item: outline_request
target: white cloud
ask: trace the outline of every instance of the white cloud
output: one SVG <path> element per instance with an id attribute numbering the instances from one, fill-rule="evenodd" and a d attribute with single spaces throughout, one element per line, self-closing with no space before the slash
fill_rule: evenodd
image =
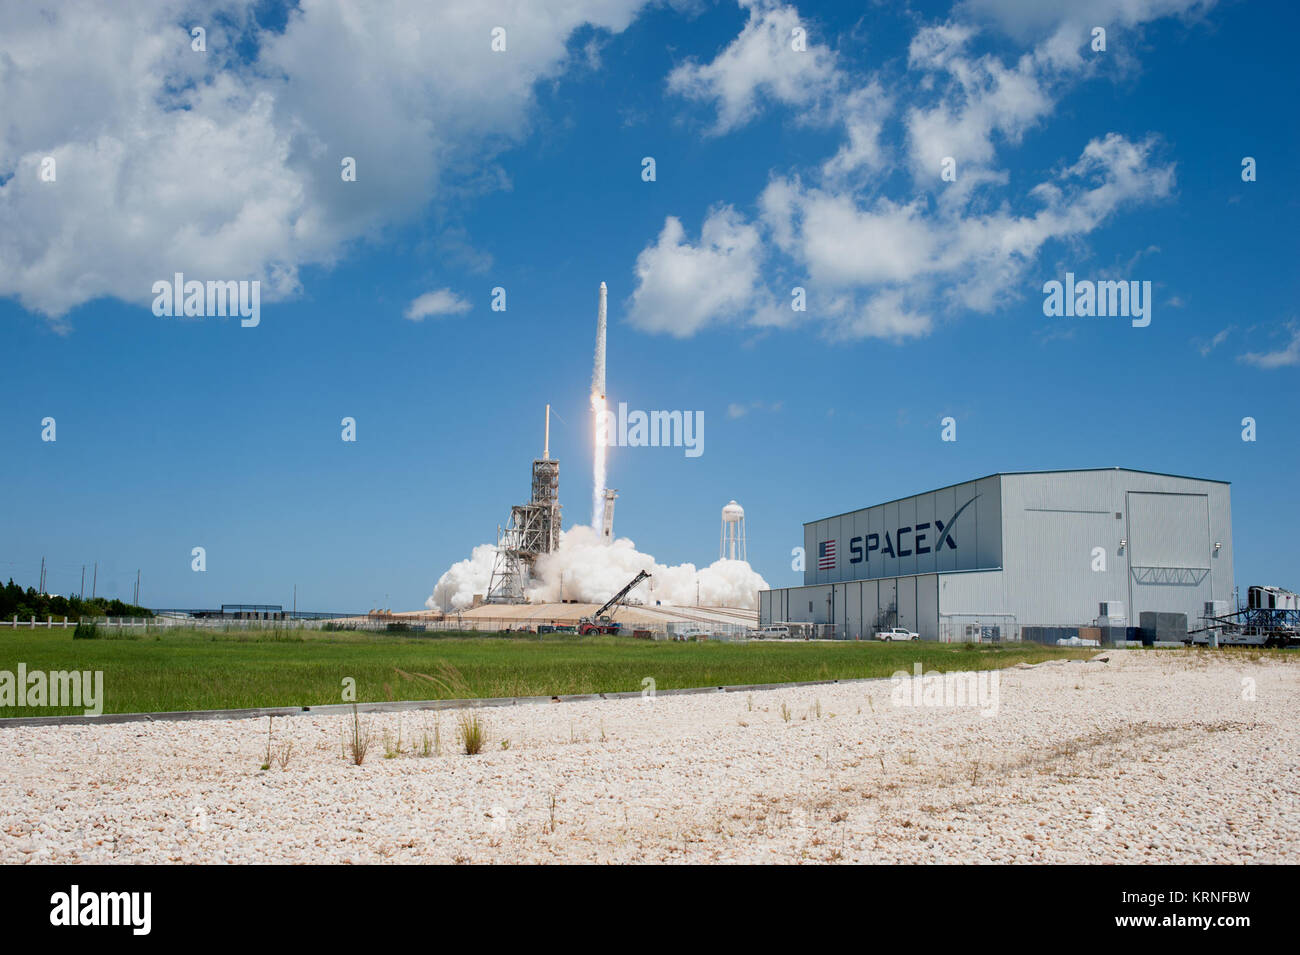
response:
<path id="1" fill-rule="evenodd" d="M 333 0 L 305 0 L 294 9 L 280 35 L 255 27 L 252 0 L 198 6 L 181 0 L 131 5 L 71 0 L 0 5 L 0 101 L 6 105 L 0 136 L 0 293 L 55 321 L 80 304 L 105 295 L 145 305 L 154 281 L 181 270 L 193 278 L 260 279 L 268 301 L 297 292 L 301 265 L 335 263 L 351 242 L 418 215 L 430 204 L 498 186 L 503 178 L 490 160 L 527 134 L 535 84 L 570 67 L 566 41 L 585 22 L 610 31 L 623 31 L 644 0 L 500 0 L 489 10 L 475 0 L 376 0 L 362 4 Z M 189 23 L 207 23 L 207 54 L 190 49 Z M 509 23 L 507 54 L 490 51 L 490 29 Z M 57 159 L 57 182 L 40 182 L 38 164 L 47 155 Z M 236 40 L 256 45 L 257 61 L 244 64 L 233 52 Z M 357 182 L 342 182 L 339 164 L 345 155 L 357 159 Z"/>
<path id="2" fill-rule="evenodd" d="M 736 419 L 743 417 L 752 412 L 761 412 L 765 411 L 776 412 L 780 411 L 784 402 L 778 401 L 768 403 L 761 400 L 755 400 L 747 403 L 739 403 L 733 402 L 728 405 L 727 414 L 729 418 Z"/>
<path id="3" fill-rule="evenodd" d="M 902 290 L 887 289 L 858 297 L 852 294 L 832 296 L 827 304 L 826 311 L 829 321 L 829 335 L 836 340 L 853 340 L 867 338 L 879 338 L 897 342 L 926 335 L 932 330 L 933 321 L 930 315 L 909 305 Z"/>
<path id="4" fill-rule="evenodd" d="M 981 184 L 1006 182 L 1005 174 L 993 166 L 999 142 L 1016 146 L 1025 134 L 1050 116 L 1060 96 L 1077 80 L 1105 69 L 1119 69 L 1133 58 L 1132 44 L 1112 36 L 1105 54 L 1091 51 L 1092 28 L 1134 28 L 1155 19 L 1173 15 L 1192 17 L 1213 5 L 1214 0 L 969 0 L 957 7 L 949 21 L 919 30 L 909 49 L 909 66 L 926 74 L 924 86 L 932 95 L 933 103 L 911 107 L 906 118 L 912 167 L 918 184 L 935 184 L 943 157 L 953 157 L 959 171 L 956 183 L 945 183 L 940 196 L 948 203 L 966 201 Z M 1032 45 L 1011 67 L 991 55 L 972 57 L 967 50 L 981 23 L 989 23 Z"/>
<path id="5" fill-rule="evenodd" d="M 1206 357 L 1217 348 L 1224 343 L 1236 326 L 1229 325 L 1215 334 L 1212 338 L 1207 341 L 1201 341 L 1197 342 L 1198 350 L 1203 357 Z"/>
<path id="6" fill-rule="evenodd" d="M 1239 360 L 1263 369 L 1272 369 L 1300 365 L 1300 326 L 1293 322 L 1288 324 L 1291 338 L 1288 344 L 1281 349 L 1268 352 L 1257 352 L 1247 353 L 1239 356 Z"/>
<path id="7" fill-rule="evenodd" d="M 1017 39 L 1029 39 L 1046 32 L 1058 30 L 1063 23 L 1082 28 L 1124 26 L 1131 27 L 1170 15 L 1195 16 L 1214 6 L 1215 0 L 964 0 L 955 11 L 962 18 L 990 22 Z"/>
<path id="8" fill-rule="evenodd" d="M 470 310 L 471 304 L 449 289 L 444 288 L 420 295 L 410 303 L 404 314 L 407 319 L 418 321 L 430 316 L 438 317 L 463 313 Z"/>
<path id="9" fill-rule="evenodd" d="M 799 21 L 793 8 L 755 5 L 741 34 L 711 64 L 676 69 L 670 87 L 718 103 L 718 130 L 728 130 L 755 115 L 762 90 L 781 103 L 816 103 L 818 121 L 840 123 L 847 137 L 836 153 L 811 174 L 775 173 L 756 201 L 758 217 L 750 223 L 734 212 L 728 220 L 747 237 L 724 252 L 706 242 L 686 243 L 677 219 L 639 257 L 637 300 L 658 300 L 660 321 L 642 320 L 641 327 L 685 336 L 720 320 L 758 326 L 818 322 L 830 338 L 877 337 L 898 341 L 930 333 L 938 316 L 963 309 L 986 313 L 1022 298 L 1030 288 L 1026 275 L 1048 242 L 1078 242 L 1123 209 L 1166 198 L 1174 192 L 1174 166 L 1157 160 L 1158 141 L 1103 133 L 1087 141 L 1076 161 L 1050 174 L 1021 196 L 993 198 L 1011 179 L 999 165 L 999 152 L 1017 146 L 1028 131 L 1049 118 L 1065 88 L 1097 67 L 1081 55 L 1090 36 L 1059 9 L 1044 39 L 1008 66 L 996 56 L 970 53 L 979 27 L 960 16 L 919 30 L 909 46 L 906 75 L 914 88 L 887 87 L 879 73 L 854 82 L 829 53 L 804 91 L 772 94 L 767 72 L 788 70 L 772 21 L 779 13 L 783 27 Z M 1194 0 L 1117 1 L 1108 8 L 1127 25 L 1198 6 Z M 893 157 L 884 133 L 896 106 L 910 101 L 901 118 L 906 159 Z M 790 285 L 807 286 L 808 312 L 798 316 L 773 305 Z M 901 164 L 910 169 L 916 187 L 891 195 L 881 173 Z M 957 163 L 957 182 L 940 181 L 941 162 L 950 155 Z"/>
<path id="10" fill-rule="evenodd" d="M 812 108 L 830 94 L 838 82 L 832 51 L 808 38 L 805 50 L 794 49 L 794 29 L 808 30 L 808 24 L 800 19 L 797 9 L 768 0 L 740 0 L 742 6 L 749 8 L 748 20 L 740 34 L 707 65 L 689 61 L 675 68 L 668 77 L 668 90 L 693 99 L 713 103 L 718 113 L 713 131 L 719 135 L 742 126 L 758 114 L 761 97 L 789 106 Z"/>
<path id="11" fill-rule="evenodd" d="M 856 171 L 878 172 L 887 166 L 890 157 L 881 139 L 884 125 L 893 107 L 893 102 L 879 82 L 872 80 L 868 84 L 849 93 L 839 103 L 838 111 L 848 139 L 835 155 L 822 166 L 822 175 L 828 179 L 843 178 Z"/>
<path id="12" fill-rule="evenodd" d="M 1082 63 L 1074 53 L 1066 62 L 1047 46 L 1023 55 L 1011 68 L 992 55 L 971 58 L 966 51 L 974 32 L 968 27 L 947 23 L 922 29 L 913 40 L 909 52 L 909 66 L 924 73 L 928 81 L 946 75 L 947 83 L 930 83 L 932 105 L 916 105 L 907 112 L 906 123 L 912 173 L 919 184 L 938 188 L 942 161 L 949 157 L 956 162 L 957 181 L 943 184 L 943 198 L 950 204 L 964 200 L 982 183 L 1005 181 L 1005 177 L 991 166 L 996 157 L 995 137 L 1006 144 L 1016 145 L 1030 128 L 1050 114 L 1054 104 L 1052 86 L 1061 78 L 1063 68 L 1081 69 Z"/>
<path id="13" fill-rule="evenodd" d="M 1079 161 L 1031 192 L 1042 207 L 1031 215 L 1014 215 L 1004 209 L 984 214 L 930 209 L 918 199 L 903 206 L 885 198 L 864 204 L 852 195 L 808 188 L 789 180 L 773 180 L 761 202 L 778 246 L 806 269 L 813 287 L 843 292 L 892 293 L 882 298 L 870 298 L 858 313 L 844 298 L 832 298 L 838 331 L 893 338 L 928 332 L 930 320 L 923 300 L 941 291 L 951 304 L 984 313 L 1023 294 L 1023 274 L 1046 242 L 1085 236 L 1123 207 L 1166 197 L 1173 187 L 1173 168 L 1153 163 L 1154 142 L 1133 143 L 1113 134 L 1087 144 Z"/>
<path id="14" fill-rule="evenodd" d="M 1113 133 L 1086 145 L 1079 160 L 1029 192 L 1040 208 L 1031 214 L 1016 215 L 1003 208 L 985 214 L 930 207 L 917 198 L 903 205 L 887 198 L 863 201 L 852 193 L 807 186 L 797 178 L 774 178 L 759 199 L 760 219 L 751 225 L 729 206 L 711 212 L 696 246 L 686 241 L 680 222 L 670 217 L 656 244 L 644 248 L 637 262 L 638 287 L 634 295 L 634 320 L 641 328 L 686 337 L 715 322 L 739 320 L 754 325 L 770 324 L 779 312 L 760 280 L 759 263 L 767 253 L 764 239 L 808 274 L 809 314 L 822 318 L 831 337 L 904 339 L 929 333 L 936 307 L 987 312 L 1023 297 L 1028 287 L 1024 276 L 1046 242 L 1079 238 L 1093 231 L 1121 209 L 1169 196 L 1174 186 L 1174 167 L 1154 162 L 1155 140 L 1133 143 Z"/>
<path id="15" fill-rule="evenodd" d="M 762 305 L 759 284 L 760 238 L 758 230 L 728 205 L 710 210 L 702 227 L 698 243 L 689 242 L 679 218 L 668 216 L 657 242 L 644 248 L 636 260 L 637 289 L 633 293 L 629 320 L 643 330 L 688 338 L 710 322 L 721 321 L 751 312 Z"/>

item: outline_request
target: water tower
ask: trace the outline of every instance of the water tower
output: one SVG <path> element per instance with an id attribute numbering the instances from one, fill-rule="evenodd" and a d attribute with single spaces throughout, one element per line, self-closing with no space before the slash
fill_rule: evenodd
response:
<path id="1" fill-rule="evenodd" d="M 721 527 L 720 558 L 724 558 L 743 561 L 747 560 L 745 537 L 745 519 L 744 510 L 735 500 L 731 500 L 721 511 Z"/>

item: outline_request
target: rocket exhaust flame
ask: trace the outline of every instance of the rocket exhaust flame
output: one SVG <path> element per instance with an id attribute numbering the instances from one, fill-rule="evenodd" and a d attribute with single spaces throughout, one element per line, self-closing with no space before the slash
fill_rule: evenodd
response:
<path id="1" fill-rule="evenodd" d="M 606 403 L 606 338 L 607 316 L 606 304 L 607 290 L 605 282 L 601 282 L 599 291 L 596 348 L 594 358 L 591 400 L 593 415 L 593 470 L 592 525 L 599 535 L 602 530 L 606 469 L 606 449 L 602 428 Z"/>
<path id="2" fill-rule="evenodd" d="M 593 415 L 593 469 L 592 526 L 599 534 L 602 530 L 604 498 L 606 476 L 606 450 L 605 443 L 602 439 L 602 423 L 605 410 L 605 398 L 593 393 L 591 400 Z"/>

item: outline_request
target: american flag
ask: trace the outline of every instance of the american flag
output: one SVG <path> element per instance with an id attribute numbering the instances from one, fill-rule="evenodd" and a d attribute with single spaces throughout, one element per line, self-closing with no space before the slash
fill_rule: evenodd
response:
<path id="1" fill-rule="evenodd" d="M 836 562 L 836 541 L 834 540 L 820 542 L 818 546 L 818 569 L 823 570 L 834 569 Z"/>

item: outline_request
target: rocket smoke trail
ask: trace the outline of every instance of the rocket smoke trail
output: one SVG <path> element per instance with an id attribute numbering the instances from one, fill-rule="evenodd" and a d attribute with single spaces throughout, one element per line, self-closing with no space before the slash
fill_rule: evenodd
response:
<path id="1" fill-rule="evenodd" d="M 592 393 L 603 400 L 606 394 L 606 300 L 607 292 L 606 283 L 602 281 L 599 290 L 596 345 L 594 361 L 592 385 Z"/>
<path id="2" fill-rule="evenodd" d="M 602 427 L 605 408 L 606 380 L 606 284 L 602 280 L 599 291 L 596 346 L 594 360 L 591 399 L 593 414 L 593 498 L 592 525 L 599 535 L 602 530 L 603 511 L 606 474 L 606 449 Z"/>

